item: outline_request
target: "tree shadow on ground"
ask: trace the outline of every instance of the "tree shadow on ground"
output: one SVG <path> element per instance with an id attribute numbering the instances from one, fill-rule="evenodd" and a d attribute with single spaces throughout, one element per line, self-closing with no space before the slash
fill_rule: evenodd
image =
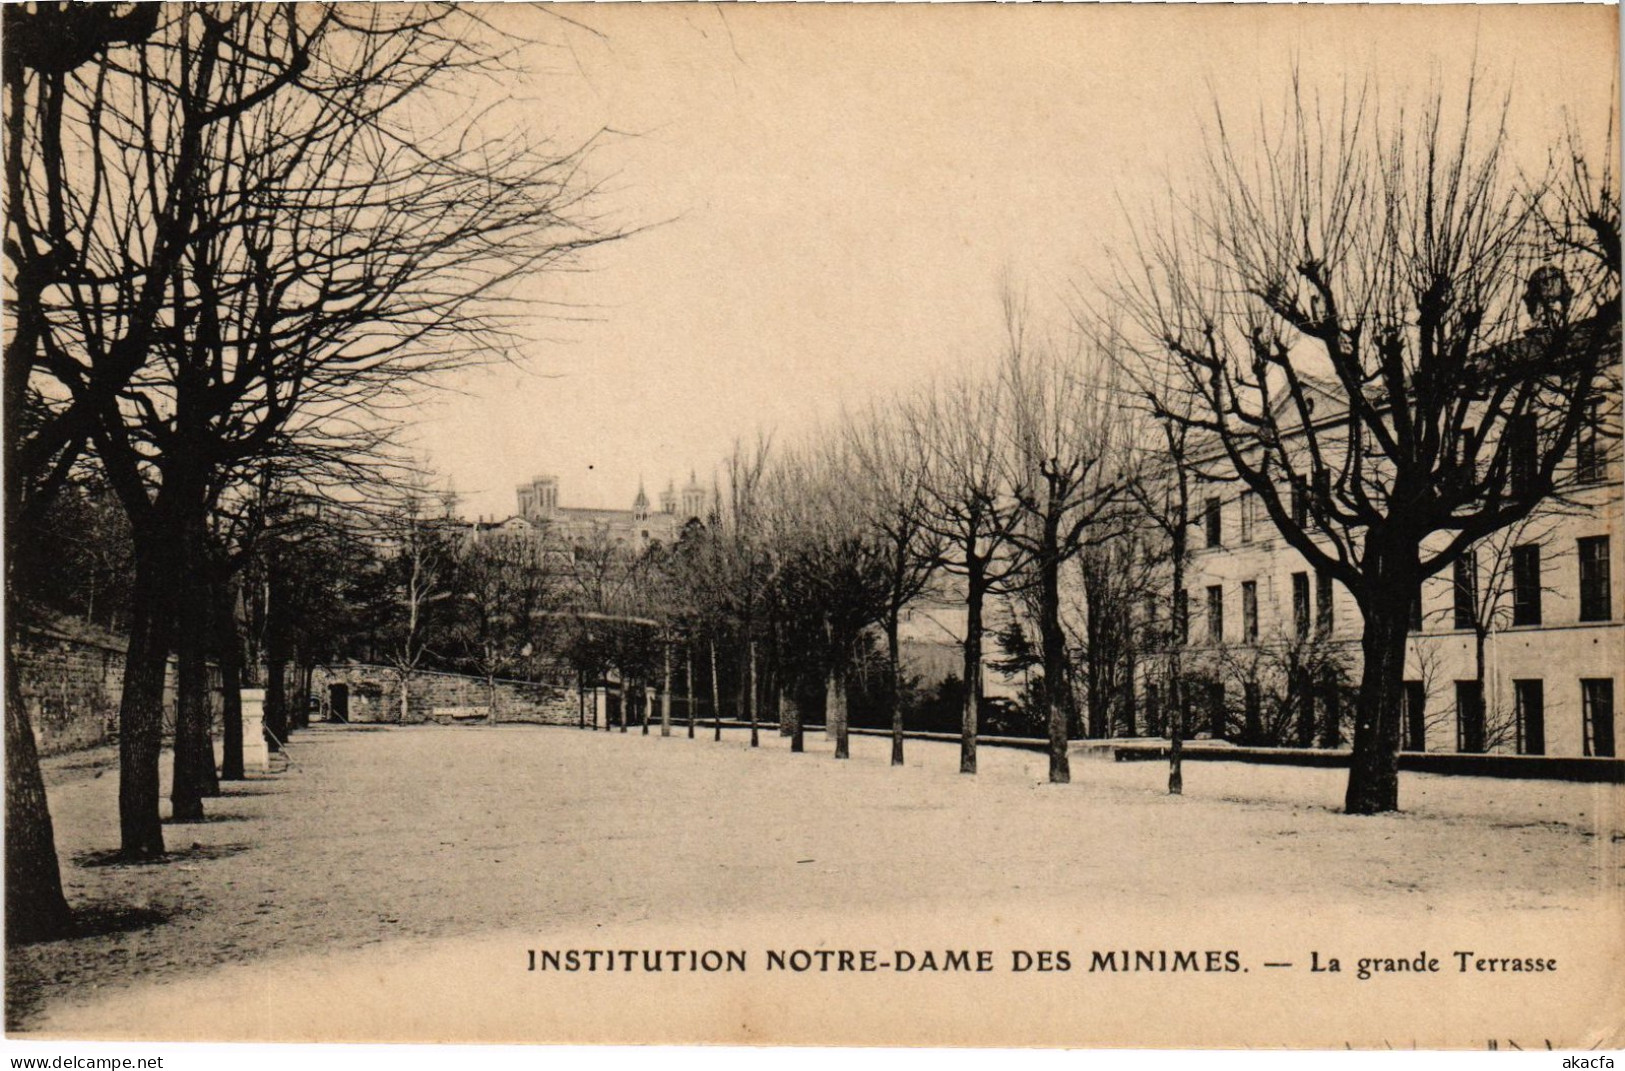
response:
<path id="1" fill-rule="evenodd" d="M 100 901 L 74 907 L 71 932 L 48 940 L 26 944 L 8 944 L 5 995 L 5 1027 L 8 1033 L 21 1029 L 39 1015 L 45 995 L 36 973 L 38 968 L 16 958 L 16 953 L 35 944 L 41 945 L 144 931 L 166 923 L 179 913 L 178 909 L 163 909 Z"/>
<path id="2" fill-rule="evenodd" d="M 144 867 L 199 860 L 210 860 L 228 857 L 249 850 L 250 845 L 239 843 L 207 846 L 194 842 L 189 848 L 173 849 L 158 857 L 133 860 L 125 858 L 117 849 L 86 852 L 73 856 L 74 865 L 86 868 L 111 867 Z"/>
<path id="3" fill-rule="evenodd" d="M 230 782 L 223 784 L 217 798 L 255 797 L 267 794 L 274 789 L 274 785 L 268 781 L 256 781 L 254 782 Z"/>
<path id="4" fill-rule="evenodd" d="M 194 819 L 186 819 L 164 818 L 161 824 L 169 826 L 205 825 L 219 823 L 246 822 L 254 820 L 251 816 L 236 814 L 208 814 L 200 818 Z"/>

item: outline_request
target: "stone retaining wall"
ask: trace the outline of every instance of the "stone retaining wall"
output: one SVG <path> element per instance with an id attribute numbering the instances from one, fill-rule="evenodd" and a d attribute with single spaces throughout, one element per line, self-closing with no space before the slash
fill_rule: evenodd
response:
<path id="1" fill-rule="evenodd" d="M 19 630 L 14 655 L 21 689 L 40 754 L 51 755 L 100 745 L 117 739 L 119 700 L 124 678 L 125 648 L 113 637 L 74 634 L 70 629 L 24 628 Z M 165 678 L 165 736 L 172 734 L 175 703 L 175 664 L 171 659 Z M 217 671 L 210 667 L 211 706 L 217 725 L 220 712 L 220 687 Z"/>

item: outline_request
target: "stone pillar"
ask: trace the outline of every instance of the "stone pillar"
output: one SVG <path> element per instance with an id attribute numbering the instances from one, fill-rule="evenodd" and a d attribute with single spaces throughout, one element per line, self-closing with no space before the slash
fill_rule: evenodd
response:
<path id="1" fill-rule="evenodd" d="M 266 772 L 269 768 L 269 753 L 263 729 L 265 690 L 260 688 L 246 688 L 241 691 L 243 738 L 243 766 L 245 771 Z"/>

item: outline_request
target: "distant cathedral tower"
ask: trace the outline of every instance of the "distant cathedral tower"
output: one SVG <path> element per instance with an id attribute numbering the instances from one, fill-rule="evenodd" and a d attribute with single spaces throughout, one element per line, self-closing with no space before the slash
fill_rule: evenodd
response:
<path id="1" fill-rule="evenodd" d="M 550 519 L 558 509 L 559 482 L 557 476 L 543 475 L 534 477 L 531 483 L 518 487 L 518 502 L 520 515 L 530 521 Z"/>
<path id="2" fill-rule="evenodd" d="M 633 511 L 634 519 L 641 521 L 646 519 L 649 515 L 649 501 L 645 491 L 642 479 L 640 478 L 639 488 L 633 504 Z"/>
<path id="3" fill-rule="evenodd" d="M 698 483 L 696 474 L 691 470 L 690 482 L 685 486 L 682 492 L 682 507 L 683 519 L 703 517 L 705 510 L 705 491 Z"/>

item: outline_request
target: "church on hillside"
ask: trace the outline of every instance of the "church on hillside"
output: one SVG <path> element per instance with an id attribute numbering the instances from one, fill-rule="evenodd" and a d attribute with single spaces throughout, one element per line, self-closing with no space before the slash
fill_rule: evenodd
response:
<path id="1" fill-rule="evenodd" d="M 546 528 L 557 541 L 575 546 L 602 538 L 608 543 L 638 553 L 653 542 L 668 544 L 676 541 L 683 526 L 693 519 L 704 520 L 717 503 L 716 490 L 701 487 L 693 471 L 687 485 L 679 490 L 672 480 L 659 497 L 659 509 L 654 511 L 641 481 L 631 509 L 601 509 L 561 506 L 559 477 L 541 474 L 517 488 L 517 516 L 496 526 L 507 529 Z"/>

